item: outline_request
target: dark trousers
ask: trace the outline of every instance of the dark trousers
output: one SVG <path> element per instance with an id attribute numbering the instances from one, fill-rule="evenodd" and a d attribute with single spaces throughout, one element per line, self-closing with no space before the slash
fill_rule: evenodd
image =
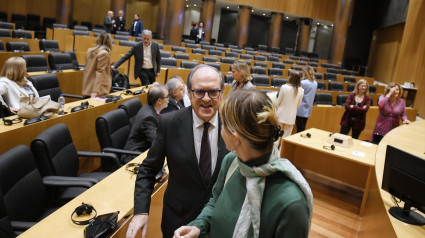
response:
<path id="1" fill-rule="evenodd" d="M 154 69 L 144 69 L 142 68 L 141 72 L 139 77 L 140 77 L 141 82 L 143 86 L 146 86 L 155 82 L 155 74 Z"/>
<path id="2" fill-rule="evenodd" d="M 356 130 L 350 125 L 347 126 L 341 126 L 340 133 L 343 134 L 348 135 L 349 131 L 352 130 L 352 138 L 357 139 L 358 139 L 361 132 L 362 131 Z"/>
<path id="3" fill-rule="evenodd" d="M 308 118 L 309 117 L 302 117 L 296 116 L 296 123 L 297 129 L 297 133 L 304 131 L 305 129 Z"/>

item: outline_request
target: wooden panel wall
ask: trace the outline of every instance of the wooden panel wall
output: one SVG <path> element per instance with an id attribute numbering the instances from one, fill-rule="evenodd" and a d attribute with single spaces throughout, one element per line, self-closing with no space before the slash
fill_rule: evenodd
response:
<path id="1" fill-rule="evenodd" d="M 395 26 L 382 29 L 374 32 L 374 47 L 371 51 L 368 68 L 369 74 L 373 76 L 377 81 L 384 83 L 389 83 L 393 81 L 393 74 L 395 65 L 399 50 L 403 32 L 405 26 L 401 24 Z"/>
<path id="2" fill-rule="evenodd" d="M 41 25 L 42 23 L 43 17 L 49 17 L 56 18 L 57 0 L 45 0 L 41 1 L 39 0 L 35 1 L 25 0 L 2 0 L 0 6 L 0 11 L 8 13 L 8 21 L 11 22 L 12 13 L 20 14 L 25 15 L 30 14 L 34 14 L 42 16 L 41 19 Z"/>
<path id="3" fill-rule="evenodd" d="M 95 24 L 99 24 L 103 25 L 103 22 L 105 17 L 110 9 L 111 4 L 111 0 L 89 0 L 91 1 L 83 0 L 74 0 L 74 6 L 73 19 L 77 21 L 79 25 L 83 21 L 87 21 L 92 23 L 92 24 L 94 28 Z"/>
<path id="4" fill-rule="evenodd" d="M 156 31 L 157 25 L 158 11 L 158 7 L 159 1 L 155 0 L 127 0 L 127 9 L 126 14 L 127 14 L 126 18 L 127 22 L 126 26 L 127 30 L 130 26 L 131 22 L 134 18 L 134 14 L 138 13 L 143 24 L 144 29 L 148 29 L 154 32 Z"/>
<path id="5" fill-rule="evenodd" d="M 305 17 L 320 19 L 334 22 L 336 7 L 338 0 L 269 0 L 265 1 L 251 0 L 226 0 L 226 2 L 230 2 L 235 3 L 239 5 L 244 5 L 261 8 L 267 9 L 271 11 L 279 12 L 283 12 L 300 16 Z"/>

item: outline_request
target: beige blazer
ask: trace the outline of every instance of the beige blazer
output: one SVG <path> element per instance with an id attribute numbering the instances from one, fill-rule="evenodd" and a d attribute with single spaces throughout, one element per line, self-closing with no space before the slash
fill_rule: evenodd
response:
<path id="1" fill-rule="evenodd" d="M 101 50 L 96 54 L 86 54 L 86 62 L 83 80 L 82 87 L 82 94 L 85 96 L 89 96 L 93 93 L 97 93 L 98 96 L 101 95 L 109 94 L 112 84 L 110 57 L 109 53 L 105 50 Z"/>
<path id="2" fill-rule="evenodd" d="M 19 109 L 20 107 L 19 101 L 21 96 L 25 96 L 27 97 L 29 96 L 26 90 L 15 82 L 4 77 L 3 77 L 1 78 L 0 79 L 0 94 L 1 96 L 4 100 L 7 105 L 14 108 Z M 39 95 L 37 91 L 34 87 L 32 83 L 29 81 L 27 83 L 31 89 L 34 93 L 34 96 L 39 97 Z"/>
<path id="3" fill-rule="evenodd" d="M 293 87 L 288 84 L 286 84 L 281 87 L 277 101 L 276 105 L 277 107 L 277 114 L 279 123 L 283 123 L 289 125 L 294 125 L 295 123 L 297 109 L 300 105 L 304 94 L 304 89 L 300 86 L 298 88 L 298 92 L 295 97 Z"/>

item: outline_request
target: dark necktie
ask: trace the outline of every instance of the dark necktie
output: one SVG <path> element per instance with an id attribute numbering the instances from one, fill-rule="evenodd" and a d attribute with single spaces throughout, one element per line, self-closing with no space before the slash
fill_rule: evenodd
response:
<path id="1" fill-rule="evenodd" d="M 160 113 L 157 113 L 157 116 L 159 120 L 160 118 Z"/>
<path id="2" fill-rule="evenodd" d="M 207 184 L 209 184 L 211 179 L 211 151 L 209 139 L 208 135 L 208 131 L 210 124 L 209 122 L 207 122 L 203 123 L 204 127 L 201 144 L 200 159 L 199 165 L 202 173 Z"/>

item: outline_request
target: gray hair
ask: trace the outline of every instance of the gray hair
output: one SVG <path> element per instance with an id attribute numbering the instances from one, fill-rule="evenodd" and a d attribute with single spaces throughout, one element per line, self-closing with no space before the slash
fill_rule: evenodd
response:
<path id="1" fill-rule="evenodd" d="M 224 80 L 222 75 L 220 71 L 214 67 L 209 66 L 209 65 L 204 64 L 200 64 L 192 68 L 192 69 L 188 76 L 187 81 L 187 87 L 188 91 L 192 90 L 192 79 L 194 74 L 198 69 L 202 68 L 207 67 L 215 71 L 219 74 L 220 80 L 221 81 L 220 84 L 221 90 L 224 90 Z"/>
<path id="2" fill-rule="evenodd" d="M 157 84 L 159 85 L 154 85 L 149 89 L 147 97 L 149 105 L 154 106 L 158 99 L 163 98 L 164 96 L 164 91 L 165 87 L 163 85 Z"/>
<path id="3" fill-rule="evenodd" d="M 175 90 L 177 90 L 178 85 L 183 83 L 181 82 L 180 78 L 176 77 L 173 77 L 167 81 L 165 85 L 165 87 L 171 95 Z"/>
<path id="4" fill-rule="evenodd" d="M 152 31 L 146 29 L 144 30 L 143 30 L 141 35 L 144 36 L 145 35 L 153 37 L 152 36 Z"/>

